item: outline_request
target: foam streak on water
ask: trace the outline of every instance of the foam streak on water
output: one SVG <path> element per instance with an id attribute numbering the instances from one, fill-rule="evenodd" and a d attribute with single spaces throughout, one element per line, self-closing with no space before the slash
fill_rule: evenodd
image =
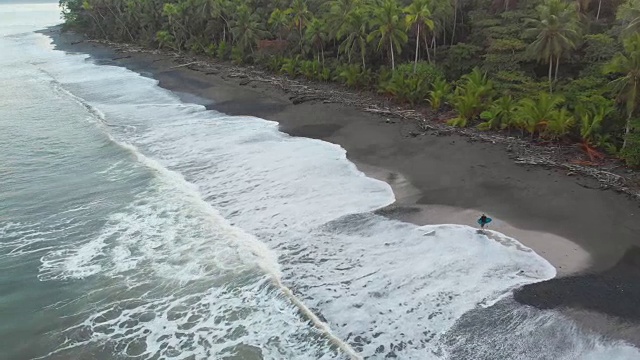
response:
<path id="1" fill-rule="evenodd" d="M 95 65 L 84 55 L 54 52 L 42 35 L 25 34 L 2 39 L 0 45 L 22 51 L 9 60 L 10 64 L 27 63 L 11 76 L 21 79 L 15 90 L 42 97 L 26 107 L 17 98 L 12 116 L 25 118 L 21 126 L 8 127 L 13 144 L 4 151 L 12 169 L 7 180 L 13 190 L 0 193 L 13 212 L 0 227 L 0 265 L 18 268 L 42 302 L 35 311 L 47 321 L 32 320 L 42 335 L 27 348 L 11 344 L 10 353 L 25 358 L 65 359 L 69 358 L 290 359 L 380 358 L 425 359 L 576 359 L 635 358 L 637 349 L 588 335 L 554 312 L 541 312 L 519 306 L 510 299 L 510 291 L 521 285 L 554 277 L 553 267 L 529 249 L 502 234 L 497 242 L 468 227 L 449 225 L 419 227 L 372 214 L 395 200 L 390 187 L 359 172 L 339 146 L 311 139 L 294 138 L 278 132 L 276 123 L 250 117 L 232 117 L 180 101 L 174 94 L 158 87 L 156 81 L 117 67 Z M 25 285 L 12 296 L 25 300 L 31 296 Z"/>

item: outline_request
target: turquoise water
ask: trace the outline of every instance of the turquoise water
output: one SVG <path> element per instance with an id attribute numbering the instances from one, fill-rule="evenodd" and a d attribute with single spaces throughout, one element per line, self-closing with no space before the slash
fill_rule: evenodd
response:
<path id="1" fill-rule="evenodd" d="M 635 348 L 586 333 L 558 314 L 524 308 L 510 301 L 510 291 L 520 285 L 554 277 L 555 271 L 547 262 L 509 237 L 498 243 L 461 226 L 418 227 L 372 215 L 372 211 L 394 201 L 389 185 L 366 177 L 347 161 L 343 148 L 320 141 L 290 137 L 277 131 L 277 124 L 257 118 L 228 116 L 180 101 L 177 96 L 158 87 L 156 81 L 119 67 L 95 65 L 85 54 L 69 54 L 54 50 L 49 38 L 34 31 L 60 22 L 55 4 L 0 5 L 0 219 L 0 359 L 330 359 L 356 357 L 376 359 L 394 355 L 404 359 L 472 359 L 633 359 L 639 356 Z"/>

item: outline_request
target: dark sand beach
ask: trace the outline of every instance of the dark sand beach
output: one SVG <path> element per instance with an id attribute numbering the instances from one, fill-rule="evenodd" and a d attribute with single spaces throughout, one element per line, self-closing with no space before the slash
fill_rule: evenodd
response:
<path id="1" fill-rule="evenodd" d="M 516 292 L 516 300 L 541 308 L 563 308 L 571 316 L 581 319 L 589 319 L 593 313 L 640 322 L 640 310 L 640 289 L 640 202 L 617 192 L 599 189 L 596 180 L 576 175 L 568 176 L 565 170 L 519 165 L 514 162 L 504 145 L 474 141 L 456 134 L 436 135 L 425 133 L 416 136 L 416 123 L 407 120 L 389 119 L 341 104 L 308 101 L 295 105 L 286 92 L 269 84 L 227 77 L 223 72 L 207 74 L 190 69 L 166 55 L 142 53 L 117 53 L 103 45 L 82 41 L 81 37 L 71 34 L 60 35 L 56 28 L 44 32 L 53 38 L 58 49 L 70 52 L 88 53 L 98 63 L 122 66 L 158 80 L 160 85 L 181 95 L 184 100 L 203 104 L 209 108 L 232 115 L 247 115 L 277 121 L 282 131 L 294 136 L 310 137 L 338 144 L 347 150 L 347 157 L 368 175 L 386 181 L 392 186 L 396 195 L 396 203 L 379 212 L 391 217 L 419 224 L 457 223 L 473 226 L 481 212 L 494 218 L 492 229 L 517 239 L 551 262 L 559 272 L 556 279 L 527 286 Z M 640 343 L 634 336 L 623 335 L 628 341 Z M 604 332 L 605 324 L 597 327 Z"/>

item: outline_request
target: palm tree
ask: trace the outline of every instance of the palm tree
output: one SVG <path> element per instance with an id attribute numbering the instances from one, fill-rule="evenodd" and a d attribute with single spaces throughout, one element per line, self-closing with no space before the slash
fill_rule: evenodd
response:
<path id="1" fill-rule="evenodd" d="M 458 113 L 458 117 L 449 121 L 450 125 L 462 127 L 467 126 L 468 121 L 474 119 L 484 111 L 485 111 L 492 98 L 494 93 L 493 82 L 487 78 L 487 74 L 482 72 L 479 68 L 475 67 L 471 73 L 461 76 L 462 84 L 456 88 L 451 99 L 453 106 Z"/>
<path id="2" fill-rule="evenodd" d="M 338 33 L 344 30 L 343 28 L 346 24 L 351 13 L 357 10 L 361 7 L 361 0 L 334 0 L 326 3 L 327 6 L 326 19 L 329 31 L 329 37 L 339 39 Z"/>
<path id="3" fill-rule="evenodd" d="M 621 21 L 625 26 L 622 34 L 626 36 L 640 31 L 640 0 L 629 0 L 623 4 L 619 6 L 616 16 L 617 20 Z"/>
<path id="4" fill-rule="evenodd" d="M 320 61 L 320 56 L 324 65 L 324 44 L 328 36 L 326 30 L 326 24 L 321 20 L 317 18 L 313 18 L 309 23 L 305 33 L 305 39 L 316 51 L 316 56 L 318 61 Z"/>
<path id="5" fill-rule="evenodd" d="M 284 34 L 289 25 L 289 20 L 286 13 L 281 10 L 276 8 L 271 14 L 268 20 L 268 24 L 271 28 L 272 34 L 277 36 L 278 40 L 282 40 Z"/>
<path id="6" fill-rule="evenodd" d="M 433 84 L 432 89 L 429 93 L 429 98 L 427 99 L 433 109 L 438 111 L 445 101 L 445 99 L 449 96 L 451 91 L 451 87 L 449 83 L 444 79 L 437 79 Z"/>
<path id="7" fill-rule="evenodd" d="M 368 19 L 366 13 L 362 10 L 354 10 L 348 16 L 344 25 L 340 29 L 337 34 L 337 38 L 344 38 L 339 48 L 339 51 L 347 54 L 349 63 L 351 61 L 352 54 L 357 50 L 360 54 L 362 62 L 362 68 L 366 69 L 367 34 L 367 23 Z"/>
<path id="8" fill-rule="evenodd" d="M 250 50 L 252 54 L 254 51 L 254 47 L 258 40 L 266 36 L 266 31 L 262 28 L 262 24 L 258 15 L 254 12 L 252 12 L 246 4 L 241 4 L 236 10 L 235 16 L 230 23 L 230 29 L 235 41 L 243 52 Z"/>
<path id="9" fill-rule="evenodd" d="M 452 46 L 455 38 L 455 35 L 457 23 L 458 5 L 458 1 L 460 0 L 452 0 L 453 14 L 453 25 L 451 41 L 451 44 Z"/>
<path id="10" fill-rule="evenodd" d="M 494 129 L 503 129 L 509 127 L 509 121 L 514 115 L 517 109 L 516 101 L 510 96 L 502 96 L 491 104 L 490 108 L 480 114 L 480 118 L 487 121 L 478 125 L 479 128 L 483 130 Z"/>
<path id="11" fill-rule="evenodd" d="M 532 139 L 538 129 L 546 127 L 554 119 L 558 106 L 564 102 L 564 98 L 560 96 L 541 92 L 536 99 L 526 98 L 521 100 L 519 105 L 517 117 L 521 119 L 524 129 L 530 133 Z"/>
<path id="12" fill-rule="evenodd" d="M 590 4 L 591 4 L 591 0 L 575 0 L 575 3 L 576 9 L 580 14 L 585 15 L 588 13 Z"/>
<path id="13" fill-rule="evenodd" d="M 602 0 L 599 0 L 598 5 L 597 15 L 596 16 L 596 20 L 599 20 L 600 15 L 601 11 L 602 4 Z"/>
<path id="14" fill-rule="evenodd" d="M 229 19 L 233 11 L 231 8 L 231 4 L 229 0 L 211 0 L 210 9 L 210 16 L 214 19 L 218 19 L 222 20 L 222 28 L 221 41 L 227 41 L 227 29 L 229 29 Z"/>
<path id="15" fill-rule="evenodd" d="M 543 136 L 551 140 L 558 140 L 563 137 L 567 135 L 571 130 L 575 123 L 575 119 L 573 115 L 564 107 L 559 110 L 554 110 L 550 119 L 544 123 L 545 129 Z"/>
<path id="16" fill-rule="evenodd" d="M 576 12 L 572 4 L 565 3 L 561 0 L 547 0 L 544 4 L 537 7 L 538 15 L 538 19 L 527 19 L 530 26 L 524 33 L 528 36 L 535 36 L 535 40 L 530 45 L 529 50 L 537 57 L 539 61 L 549 63 L 549 68 L 548 75 L 550 92 L 552 92 L 552 72 L 555 61 L 555 75 L 554 80 L 557 81 L 558 71 L 561 56 L 570 50 L 575 49 L 580 36 L 577 23 Z"/>
<path id="17" fill-rule="evenodd" d="M 421 31 L 426 43 L 426 29 L 432 31 L 435 25 L 433 20 L 431 18 L 432 15 L 429 6 L 430 0 L 414 0 L 411 5 L 404 9 L 406 16 L 406 22 L 409 27 L 415 27 L 417 33 L 416 36 L 416 43 L 414 65 L 414 73 L 416 72 L 419 53 L 419 47 L 421 36 Z M 428 47 L 426 47 L 427 56 L 430 63 L 431 61 Z"/>
<path id="18" fill-rule="evenodd" d="M 581 98 L 579 103 L 576 107 L 576 112 L 580 125 L 580 134 L 583 144 L 589 145 L 594 143 L 596 135 L 597 135 L 601 128 L 602 124 L 609 114 L 611 114 L 615 109 L 612 101 L 601 96 L 593 96 L 586 98 Z"/>
<path id="19" fill-rule="evenodd" d="M 308 9 L 306 2 L 306 0 L 293 0 L 290 8 L 284 12 L 289 16 L 290 16 L 291 24 L 293 28 L 297 29 L 299 38 L 299 42 L 301 53 L 303 50 L 303 31 L 306 27 L 309 20 L 312 16 L 312 13 Z"/>
<path id="20" fill-rule="evenodd" d="M 610 84 L 616 93 L 618 101 L 626 105 L 627 119 L 625 127 L 625 134 L 622 149 L 626 147 L 630 132 L 632 119 L 638 107 L 638 103 L 640 99 L 640 34 L 637 33 L 624 40 L 624 50 L 625 54 L 619 53 L 607 64 L 605 65 L 604 72 L 608 74 L 622 74 L 622 76 L 612 81 Z"/>
<path id="21" fill-rule="evenodd" d="M 407 42 L 408 38 L 402 18 L 402 11 L 396 0 L 382 0 L 382 3 L 372 9 L 372 13 L 371 26 L 373 30 L 367 37 L 368 42 L 378 40 L 378 50 L 387 47 L 389 53 L 389 57 L 391 61 L 392 69 L 395 69 L 395 52 L 400 53 L 403 44 Z"/>
<path id="22" fill-rule="evenodd" d="M 450 0 L 432 0 L 430 4 L 430 9 L 432 13 L 432 19 L 434 22 L 434 30 L 432 34 L 431 43 L 433 50 L 434 57 L 435 57 L 437 48 L 437 37 L 442 33 L 443 43 L 446 42 L 446 28 L 447 20 L 451 18 L 453 14 L 452 15 L 453 8 Z"/>

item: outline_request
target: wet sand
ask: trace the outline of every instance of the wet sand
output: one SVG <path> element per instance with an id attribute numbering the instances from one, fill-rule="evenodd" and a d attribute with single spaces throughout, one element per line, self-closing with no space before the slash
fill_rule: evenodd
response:
<path id="1" fill-rule="evenodd" d="M 370 114 L 353 107 L 333 103 L 307 102 L 295 105 L 283 90 L 264 83 L 241 84 L 241 79 L 227 78 L 223 72 L 206 74 L 183 67 L 167 56 L 141 53 L 121 54 L 95 43 L 79 42 L 82 38 L 72 34 L 61 36 L 54 30 L 46 34 L 53 37 L 58 49 L 89 54 L 98 63 L 122 66 L 158 80 L 160 86 L 176 92 L 186 101 L 195 102 L 231 115 L 249 115 L 279 122 L 281 131 L 293 135 L 319 139 L 338 144 L 347 150 L 348 157 L 366 174 L 390 183 L 396 195 L 397 203 L 379 211 L 387 216 L 419 224 L 455 223 L 476 226 L 476 220 L 482 212 L 493 218 L 492 229 L 517 239 L 553 264 L 558 271 L 558 278 L 523 288 L 516 295 L 517 301 L 542 308 L 584 309 L 618 317 L 630 310 L 626 304 L 640 301 L 640 284 L 635 277 L 640 271 L 640 252 L 630 251 L 623 266 L 615 266 L 629 250 L 640 245 L 640 203 L 616 192 L 599 189 L 594 179 L 570 176 L 560 170 L 514 164 L 509 151 L 502 145 L 473 141 L 458 135 L 433 135 L 426 133 L 415 137 L 415 123 Z M 588 301 L 591 291 L 598 291 L 599 305 L 595 306 Z M 616 282 L 624 283 L 626 292 L 617 291 Z"/>

